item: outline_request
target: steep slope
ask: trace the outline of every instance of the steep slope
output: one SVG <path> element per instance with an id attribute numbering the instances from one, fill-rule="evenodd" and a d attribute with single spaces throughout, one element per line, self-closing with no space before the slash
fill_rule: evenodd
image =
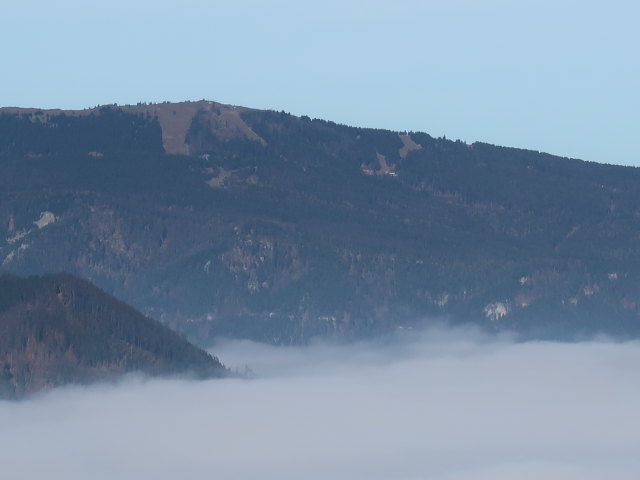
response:
<path id="1" fill-rule="evenodd" d="M 4 275 L 0 279 L 0 398 L 18 398 L 27 394 L 69 383 L 82 383 L 113 378 L 127 372 L 140 371 L 151 375 L 189 373 L 202 377 L 225 375 L 225 369 L 218 360 L 191 344 L 171 330 L 84 281 L 66 274 L 58 274 L 39 277 L 22 278 Z"/>
<path id="2" fill-rule="evenodd" d="M 432 317 L 472 322 L 492 330 L 516 332 L 525 336 L 556 338 L 604 332 L 625 337 L 640 336 L 640 171 L 635 168 L 596 164 L 530 151 L 434 138 L 424 133 L 362 129 L 275 112 L 233 107 L 211 102 L 105 107 L 80 112 L 0 110 L 0 270 L 22 274 L 66 270 L 84 277 L 203 344 L 216 335 L 252 338 L 278 343 L 304 342 L 314 335 L 362 336 L 414 325 Z"/>

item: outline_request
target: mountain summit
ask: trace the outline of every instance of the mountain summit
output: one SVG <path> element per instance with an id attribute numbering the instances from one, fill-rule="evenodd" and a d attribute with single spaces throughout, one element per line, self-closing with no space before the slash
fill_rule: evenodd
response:
<path id="1" fill-rule="evenodd" d="M 23 275 L 70 270 L 204 344 L 219 335 L 283 343 L 302 343 L 314 336 L 360 337 L 415 326 L 435 318 L 474 323 L 492 331 L 507 331 L 531 338 L 566 338 L 603 333 L 624 337 L 640 337 L 640 195 L 640 169 L 592 163 L 531 151 L 435 138 L 421 132 L 397 132 L 344 126 L 327 121 L 202 101 L 58 111 L 13 108 L 0 110 L 0 270 Z"/>

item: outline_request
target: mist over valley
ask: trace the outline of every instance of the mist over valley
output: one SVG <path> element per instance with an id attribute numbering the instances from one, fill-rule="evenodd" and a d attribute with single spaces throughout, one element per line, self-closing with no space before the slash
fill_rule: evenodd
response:
<path id="1" fill-rule="evenodd" d="M 180 478 L 291 479 L 369 479 L 502 480 L 517 478 L 578 479 L 637 478 L 638 418 L 640 345 L 636 342 L 616 343 L 604 340 L 570 344 L 547 342 L 518 343 L 485 335 L 472 328 L 440 328 L 350 345 L 318 342 L 306 347 L 279 347 L 245 341 L 218 342 L 214 350 L 224 364 L 241 370 L 248 363 L 258 378 L 252 380 L 230 379 L 201 381 L 169 380 L 128 377 L 115 384 L 99 384 L 87 387 L 67 387 L 17 403 L 0 401 L 1 445 L 4 473 L 9 477 L 82 479 L 151 478 L 160 480 Z"/>

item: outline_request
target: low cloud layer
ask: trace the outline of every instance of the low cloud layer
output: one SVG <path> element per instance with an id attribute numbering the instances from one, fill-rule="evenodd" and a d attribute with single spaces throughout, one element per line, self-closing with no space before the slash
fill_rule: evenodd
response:
<path id="1" fill-rule="evenodd" d="M 203 382 L 130 378 L 118 384 L 61 389 L 20 403 L 0 402 L 0 454 L 4 478 L 43 479 L 237 479 L 499 480 L 504 479 L 638 479 L 640 442 L 640 343 L 589 342 L 573 344 L 537 343 L 516 344 L 466 331 L 431 331 L 380 341 L 347 345 L 316 344 L 306 348 L 278 348 L 246 342 L 227 342 L 214 347 L 222 361 L 241 370 L 247 363 L 260 378 L 253 380 L 218 380 Z"/>

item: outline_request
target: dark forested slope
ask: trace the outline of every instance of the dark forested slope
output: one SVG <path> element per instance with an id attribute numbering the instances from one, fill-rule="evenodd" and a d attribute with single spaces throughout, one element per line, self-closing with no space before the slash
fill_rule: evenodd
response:
<path id="1" fill-rule="evenodd" d="M 245 337 L 276 342 L 302 342 L 315 335 L 363 336 L 414 325 L 435 318 L 474 322 L 493 331 L 513 331 L 526 336 L 557 338 L 604 332 L 625 337 L 640 335 L 640 171 L 636 168 L 597 164 L 530 151 L 434 138 L 424 133 L 363 129 L 271 111 L 261 111 L 206 102 L 109 107 L 73 112 L 3 109 L 0 114 L 0 263 L 3 271 L 25 274 L 65 270 L 84 277 L 205 344 L 214 335 Z"/>
<path id="2" fill-rule="evenodd" d="M 225 374 L 225 370 L 218 360 L 191 344 L 174 332 L 86 282 L 66 273 L 39 277 L 20 278 L 6 275 L 0 278 L 0 398 L 17 398 L 30 393 L 69 383 L 82 383 L 113 378 L 127 372 L 138 371 L 153 375 L 164 374 L 191 373 L 200 377 L 221 376 Z"/>

